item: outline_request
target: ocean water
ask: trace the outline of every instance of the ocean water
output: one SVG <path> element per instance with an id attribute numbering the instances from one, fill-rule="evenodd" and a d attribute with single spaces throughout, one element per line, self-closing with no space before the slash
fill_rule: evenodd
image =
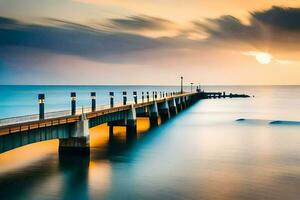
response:
<path id="1" fill-rule="evenodd" d="M 30 145 L 4 153 L 0 155 L 0 199 L 64 199 L 68 200 L 79 199 L 164 199 L 175 199 L 231 200 L 240 199 L 251 200 L 255 199 L 264 200 L 297 200 L 300 196 L 300 128 L 299 124 L 300 118 L 300 86 L 234 87 L 211 86 L 202 88 L 208 91 L 224 91 L 236 93 L 246 93 L 255 97 L 244 99 L 214 99 L 202 100 L 165 123 L 156 128 L 149 128 L 149 123 L 145 117 L 138 120 L 138 137 L 132 140 L 126 139 L 125 130 L 121 128 L 115 130 L 114 137 L 109 139 L 107 125 L 101 125 L 90 130 L 91 136 L 91 152 L 90 157 L 62 157 L 57 154 L 58 141 L 54 140 Z M 41 91 L 46 93 L 46 100 L 48 109 L 68 108 L 69 93 L 73 88 L 53 89 L 51 92 L 36 88 L 24 90 L 23 86 L 14 86 L 14 89 L 1 90 L 0 109 L 2 117 L 12 116 L 12 112 L 5 107 L 10 106 L 17 113 L 22 114 L 23 108 L 28 114 L 35 113 L 36 93 Z M 88 96 L 90 92 L 95 87 L 77 87 L 82 89 L 82 96 Z M 137 85 L 133 90 L 141 91 L 146 89 Z M 56 96 L 60 98 L 56 103 L 51 101 Z M 113 89 L 106 86 L 104 94 Z M 165 91 L 169 88 L 158 88 Z M 16 97 L 25 101 L 15 100 Z M 149 86 L 148 90 L 154 90 Z"/>

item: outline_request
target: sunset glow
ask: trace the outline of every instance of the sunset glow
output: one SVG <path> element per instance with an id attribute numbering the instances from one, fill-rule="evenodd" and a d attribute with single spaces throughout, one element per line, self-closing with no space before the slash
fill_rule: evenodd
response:
<path id="1" fill-rule="evenodd" d="M 300 27 L 298 23 L 300 14 L 300 1 L 268 0 L 246 2 L 233 0 L 215 1 L 200 1 L 196 0 L 178 1 L 163 1 L 159 2 L 147 0 L 142 2 L 135 0 L 114 0 L 110 1 L 90 0 L 67 0 L 56 2 L 50 0 L 40 1 L 25 0 L 21 2 L 14 0 L 10 1 L 0 1 L 0 10 L 1 14 L 0 23 L 0 61 L 0 84 L 152 84 L 152 80 L 156 78 L 157 84 L 173 85 L 178 83 L 178 77 L 183 76 L 192 81 L 209 85 L 214 84 L 218 85 L 277 84 L 300 84 L 299 51 L 299 41 Z M 280 73 L 276 68 L 284 65 L 286 73 Z M 224 78 L 224 71 L 235 71 Z M 269 77 L 260 77 L 261 74 L 273 75 Z M 132 80 L 132 73 L 139 79 Z M 270 66 L 262 69 L 262 64 Z M 248 52 L 256 52 L 255 56 Z"/>
<path id="2" fill-rule="evenodd" d="M 271 62 L 272 56 L 270 54 L 262 52 L 263 53 L 259 53 L 256 55 L 256 59 L 259 63 L 264 64 L 269 64 Z"/>

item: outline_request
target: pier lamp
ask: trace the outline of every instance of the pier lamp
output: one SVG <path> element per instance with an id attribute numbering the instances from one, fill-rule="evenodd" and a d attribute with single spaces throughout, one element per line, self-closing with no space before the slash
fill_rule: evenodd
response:
<path id="1" fill-rule="evenodd" d="M 191 85 L 191 94 L 193 91 L 193 84 L 195 83 L 190 83 Z"/>
<path id="2" fill-rule="evenodd" d="M 39 119 L 42 120 L 44 119 L 45 115 L 44 105 L 45 101 L 45 94 L 39 94 L 38 96 L 39 110 Z"/>
<path id="3" fill-rule="evenodd" d="M 75 92 L 71 92 L 71 96 L 70 94 L 71 98 L 71 115 L 75 115 L 76 113 L 76 93 Z"/>
<path id="4" fill-rule="evenodd" d="M 125 91 L 123 91 L 122 95 L 123 93 L 123 105 L 126 105 L 127 103 L 127 92 Z"/>
<path id="5" fill-rule="evenodd" d="M 199 83 L 198 87 L 200 93 L 201 91 L 201 85 Z"/>
<path id="6" fill-rule="evenodd" d="M 155 91 L 155 101 L 157 98 L 157 91 Z"/>
<path id="7" fill-rule="evenodd" d="M 144 92 L 142 92 L 142 103 L 144 103 Z"/>
<path id="8" fill-rule="evenodd" d="M 92 112 L 95 112 L 96 110 L 96 92 L 91 92 L 91 100 L 92 108 Z"/>
<path id="9" fill-rule="evenodd" d="M 149 92 L 146 92 L 147 96 L 147 102 L 149 102 Z"/>
<path id="10" fill-rule="evenodd" d="M 183 94 L 183 76 L 180 77 L 181 81 L 181 94 Z"/>
<path id="11" fill-rule="evenodd" d="M 155 95 L 155 92 L 153 90 L 152 94 L 152 98 L 154 102 Z"/>
<path id="12" fill-rule="evenodd" d="M 110 106 L 111 108 L 114 107 L 114 92 L 109 92 L 110 100 Z"/>
<path id="13" fill-rule="evenodd" d="M 162 92 L 162 96 L 164 99 L 165 94 L 166 93 Z"/>
<path id="14" fill-rule="evenodd" d="M 133 95 L 135 104 L 137 104 L 137 92 L 135 91 L 134 90 Z"/>
<path id="15" fill-rule="evenodd" d="M 160 98 L 162 98 L 162 92 L 160 90 Z"/>

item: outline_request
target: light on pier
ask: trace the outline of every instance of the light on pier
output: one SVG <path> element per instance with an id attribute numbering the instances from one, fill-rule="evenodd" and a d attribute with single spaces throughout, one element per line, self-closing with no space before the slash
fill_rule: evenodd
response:
<path id="1" fill-rule="evenodd" d="M 96 110 L 96 92 L 91 92 L 91 99 L 92 103 L 91 101 L 92 105 L 92 112 L 95 112 Z"/>
<path id="2" fill-rule="evenodd" d="M 191 94 L 193 91 L 193 84 L 195 83 L 190 83 L 191 85 Z"/>
<path id="3" fill-rule="evenodd" d="M 149 102 L 149 92 L 145 93 L 147 94 L 147 102 Z"/>
<path id="4" fill-rule="evenodd" d="M 123 91 L 123 105 L 126 105 L 127 103 L 127 92 L 125 91 Z"/>
<path id="5" fill-rule="evenodd" d="M 134 90 L 133 95 L 135 104 L 137 104 L 137 92 L 135 91 Z"/>
<path id="6" fill-rule="evenodd" d="M 76 93 L 75 92 L 71 92 L 71 115 L 75 115 L 76 113 Z"/>
<path id="7" fill-rule="evenodd" d="M 180 77 L 181 81 L 181 94 L 183 94 L 183 76 Z"/>
<path id="8" fill-rule="evenodd" d="M 111 108 L 114 107 L 114 92 L 109 92 L 110 98 L 110 106 Z"/>
<path id="9" fill-rule="evenodd" d="M 39 109 L 39 119 L 42 120 L 44 119 L 45 115 L 44 105 L 45 101 L 45 94 L 40 94 L 38 95 Z"/>

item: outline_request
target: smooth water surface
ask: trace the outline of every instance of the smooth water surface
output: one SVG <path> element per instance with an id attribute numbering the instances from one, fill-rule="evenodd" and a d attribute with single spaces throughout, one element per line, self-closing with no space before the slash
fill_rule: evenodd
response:
<path id="1" fill-rule="evenodd" d="M 300 126 L 295 123 L 289 123 L 269 124 L 273 120 L 300 121 L 299 106 L 300 87 L 286 87 L 220 87 L 220 91 L 243 92 L 256 96 L 248 99 L 215 99 L 203 100 L 178 115 L 157 128 L 149 129 L 149 124 L 146 118 L 140 119 L 138 123 L 139 135 L 134 139 L 126 139 L 124 129 L 116 129 L 113 139 L 108 137 L 108 126 L 104 125 L 91 129 L 91 137 L 92 147 L 90 157 L 60 157 L 57 153 L 58 142 L 56 140 L 38 143 L 0 154 L 0 193 L 1 199 L 31 199 L 35 200 L 46 199 L 150 199 L 189 199 L 218 200 L 251 199 L 293 200 L 300 199 Z M 206 89 L 217 90 L 214 86 Z M 245 119 L 240 121 L 236 119 Z"/>

